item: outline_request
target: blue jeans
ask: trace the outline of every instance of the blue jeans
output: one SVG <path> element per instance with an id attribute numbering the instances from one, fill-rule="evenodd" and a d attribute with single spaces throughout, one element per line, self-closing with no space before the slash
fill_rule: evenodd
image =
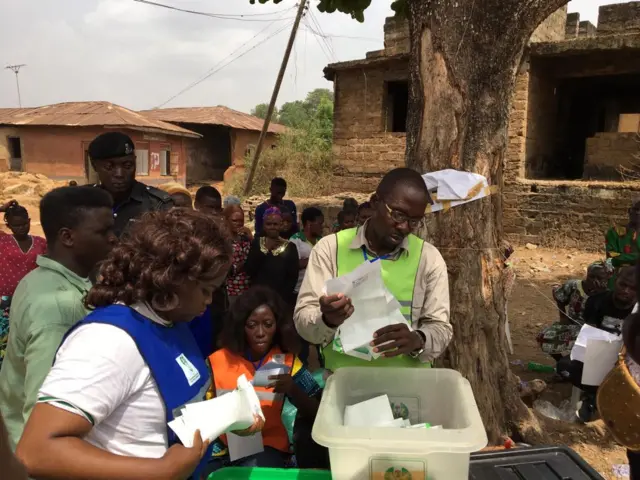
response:
<path id="1" fill-rule="evenodd" d="M 206 474 L 205 478 L 212 473 L 223 468 L 232 467 L 248 467 L 277 468 L 284 469 L 286 459 L 289 455 L 274 448 L 265 446 L 264 451 L 260 453 L 231 462 L 227 456 L 212 458 L 209 463 L 206 469 Z"/>

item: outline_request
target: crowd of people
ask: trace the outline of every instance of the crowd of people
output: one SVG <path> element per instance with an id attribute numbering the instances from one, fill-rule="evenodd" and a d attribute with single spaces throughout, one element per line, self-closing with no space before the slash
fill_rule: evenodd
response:
<path id="1" fill-rule="evenodd" d="M 446 349 L 454 333 L 449 320 L 449 284 L 446 264 L 437 249 L 412 233 L 421 227 L 430 197 L 422 176 L 404 167 L 388 171 L 367 203 L 346 199 L 335 224 L 326 229 L 322 209 L 306 207 L 298 218 L 297 205 L 286 197 L 287 181 L 274 177 L 268 199 L 254 210 L 254 229 L 249 228 L 238 198 L 226 197 L 209 184 L 194 194 L 179 184 L 150 187 L 135 180 L 135 146 L 129 137 L 116 131 L 99 136 L 89 146 L 89 156 L 100 180 L 96 186 L 64 186 L 47 193 L 40 202 L 40 219 L 45 239 L 29 235 L 30 219 L 26 209 L 12 200 L 0 207 L 10 234 L 0 234 L 0 413 L 0 463 L 8 468 L 10 480 L 29 477 L 44 479 L 204 479 L 210 473 L 229 466 L 329 468 L 328 451 L 314 442 L 311 433 L 327 374 L 344 366 L 388 366 L 428 368 Z M 542 349 L 557 361 L 557 371 L 585 392 L 578 416 L 589 421 L 596 409 L 597 388 L 581 385 L 582 365 L 569 356 L 582 323 L 624 335 L 627 366 L 636 373 L 640 354 L 637 312 L 631 316 L 636 300 L 640 218 L 640 201 L 631 208 L 628 226 L 607 232 L 607 260 L 590 265 L 585 279 L 572 280 L 553 289 L 561 317 L 538 336 Z M 349 273 L 366 262 L 380 262 L 384 284 L 399 302 L 405 321 L 376 331 L 371 345 L 381 357 L 369 362 L 343 353 L 334 340 L 337 330 L 355 310 L 350 297 L 324 293 L 327 280 Z M 285 365 L 287 372 L 270 378 L 268 387 L 255 386 L 264 414 L 249 428 L 205 442 L 197 431 L 191 447 L 183 446 L 167 426 L 185 404 L 222 395 L 234 389 L 239 375 L 252 379 L 259 367 L 273 361 Z M 259 435 L 264 448 L 260 453 L 232 460 L 230 438 Z M 632 470 L 637 477 L 637 449 L 627 443 Z M 503 270 L 512 274 L 511 265 L 505 260 Z M 506 245 L 506 259 L 514 250 Z"/>
<path id="2" fill-rule="evenodd" d="M 348 296 L 323 294 L 324 281 L 349 272 L 365 262 L 380 261 L 386 287 L 399 299 L 406 322 L 377 331 L 372 343 L 382 356 L 370 365 L 426 366 L 444 351 L 452 335 L 446 266 L 437 249 L 410 233 L 421 225 L 430 196 L 420 174 L 410 169 L 395 169 L 385 176 L 371 200 L 361 205 L 347 198 L 337 224 L 325 230 L 323 210 L 310 206 L 299 215 L 295 203 L 286 198 L 286 180 L 274 177 L 268 199 L 254 210 L 254 229 L 248 228 L 240 201 L 234 197 L 223 198 L 213 186 L 202 186 L 194 196 L 178 183 L 155 188 L 135 180 L 135 146 L 129 137 L 117 131 L 98 136 L 89 146 L 89 156 L 100 182 L 92 186 L 71 185 L 48 192 L 40 202 L 40 219 L 45 238 L 29 236 L 29 212 L 12 200 L 1 207 L 10 233 L 0 235 L 0 286 L 2 293 L 3 362 L 0 371 L 1 452 L 15 477 L 82 479 L 200 479 L 225 466 L 328 468 L 328 452 L 310 437 L 327 373 L 356 360 L 332 348 L 336 330 L 355 310 Z M 192 447 L 182 446 L 167 425 L 186 403 L 226 394 L 242 373 L 251 379 L 260 366 L 272 361 L 285 364 L 287 373 L 271 377 L 269 387 L 255 387 L 265 416 L 235 436 L 261 435 L 264 451 L 232 462 L 227 434 L 209 443 L 196 433 Z"/>

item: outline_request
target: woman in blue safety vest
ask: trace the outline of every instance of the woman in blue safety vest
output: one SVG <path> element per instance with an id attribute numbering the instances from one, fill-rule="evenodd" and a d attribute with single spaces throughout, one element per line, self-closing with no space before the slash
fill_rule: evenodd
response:
<path id="1" fill-rule="evenodd" d="M 199 469 L 210 455 L 209 444 L 196 432 L 192 448 L 182 447 L 167 426 L 185 404 L 203 399 L 211 381 L 203 356 L 188 327 L 188 322 L 205 310 L 215 290 L 223 284 L 231 263 L 231 248 L 229 240 L 214 220 L 199 212 L 175 209 L 170 211 L 149 213 L 133 224 L 129 234 L 112 252 L 101 268 L 98 282 L 87 295 L 86 303 L 95 310 L 68 332 L 60 347 L 53 367 L 41 389 L 39 399 L 16 451 L 32 477 L 94 480 L 199 479 Z"/>

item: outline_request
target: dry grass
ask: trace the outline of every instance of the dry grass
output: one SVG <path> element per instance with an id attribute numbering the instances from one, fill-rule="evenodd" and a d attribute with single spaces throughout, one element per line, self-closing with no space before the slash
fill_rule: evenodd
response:
<path id="1" fill-rule="evenodd" d="M 312 197 L 326 195 L 331 193 L 331 184 L 333 177 L 331 150 L 330 146 L 306 132 L 299 131 L 286 134 L 282 136 L 276 148 L 264 151 L 260 159 L 249 195 L 260 195 L 268 193 L 271 179 L 275 177 L 282 177 L 286 179 L 288 184 L 287 195 L 291 197 Z M 245 179 L 237 177 L 225 187 L 225 191 L 231 194 L 241 196 Z M 248 157 L 245 161 L 248 171 L 253 159 Z"/>

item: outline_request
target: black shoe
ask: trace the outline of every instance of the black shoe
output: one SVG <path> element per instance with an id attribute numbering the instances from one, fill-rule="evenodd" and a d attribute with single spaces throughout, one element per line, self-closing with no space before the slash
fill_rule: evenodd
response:
<path id="1" fill-rule="evenodd" d="M 597 410 L 596 403 L 596 399 L 595 395 L 589 394 L 584 394 L 582 400 L 576 413 L 578 420 L 582 423 L 586 423 L 591 422 Z"/>

